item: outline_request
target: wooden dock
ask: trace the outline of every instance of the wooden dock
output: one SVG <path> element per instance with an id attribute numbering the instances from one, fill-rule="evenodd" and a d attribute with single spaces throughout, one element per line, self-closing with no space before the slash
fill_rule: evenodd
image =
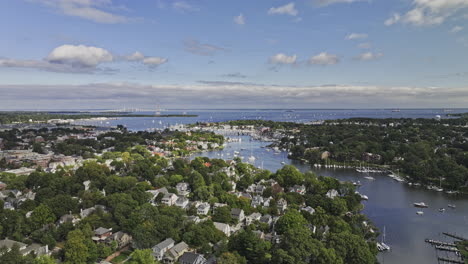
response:
<path id="1" fill-rule="evenodd" d="M 442 246 L 451 247 L 455 247 L 457 246 L 453 243 L 450 243 L 436 240 L 428 239 L 426 239 L 425 242 L 431 244 L 431 245 Z"/>
<path id="2" fill-rule="evenodd" d="M 438 257 L 439 264 L 440 263 L 449 263 L 464 264 L 464 261 L 456 260 L 458 259 L 451 259 L 442 257 Z"/>

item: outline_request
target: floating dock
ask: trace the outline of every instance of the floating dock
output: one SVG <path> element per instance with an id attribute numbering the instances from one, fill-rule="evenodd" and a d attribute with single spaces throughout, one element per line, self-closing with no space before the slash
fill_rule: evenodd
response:
<path id="1" fill-rule="evenodd" d="M 459 240 L 463 241 L 467 241 L 468 239 L 463 237 L 459 235 L 454 234 L 445 232 L 443 232 L 443 234 L 449 237 Z"/>

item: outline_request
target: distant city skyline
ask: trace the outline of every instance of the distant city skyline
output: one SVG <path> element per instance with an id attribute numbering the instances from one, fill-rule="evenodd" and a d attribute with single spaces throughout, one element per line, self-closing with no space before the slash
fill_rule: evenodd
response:
<path id="1" fill-rule="evenodd" d="M 129 106 L 149 109 L 160 102 L 162 108 L 183 109 L 258 109 L 273 108 L 277 109 L 418 108 L 464 108 L 468 104 L 468 0 L 301 0 L 293 1 L 273 0 L 269 1 L 163 0 L 20 0 L 0 2 L 0 109 L 10 110 L 33 109 L 114 109 Z"/>

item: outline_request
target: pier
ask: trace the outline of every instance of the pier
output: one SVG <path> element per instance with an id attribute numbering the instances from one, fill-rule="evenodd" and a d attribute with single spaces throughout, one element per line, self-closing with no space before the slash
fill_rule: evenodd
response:
<path id="1" fill-rule="evenodd" d="M 457 246 L 453 243 L 446 242 L 429 239 L 426 239 L 425 242 L 431 244 L 431 245 L 440 246 L 452 247 L 456 247 Z"/>
<path id="2" fill-rule="evenodd" d="M 455 259 L 451 259 L 442 257 L 438 257 L 438 262 L 441 263 L 452 263 L 463 264 L 466 262 L 459 260 Z"/>

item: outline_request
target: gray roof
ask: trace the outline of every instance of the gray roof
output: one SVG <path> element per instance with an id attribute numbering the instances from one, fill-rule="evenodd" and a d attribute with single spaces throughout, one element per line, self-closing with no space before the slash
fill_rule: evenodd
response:
<path id="1" fill-rule="evenodd" d="M 111 231 L 111 229 L 103 228 L 104 227 L 100 227 L 98 228 L 94 231 L 96 235 L 102 235 Z"/>
<path id="2" fill-rule="evenodd" d="M 169 238 L 165 240 L 154 246 L 153 249 L 159 249 L 161 250 L 168 247 L 170 245 L 175 243 L 175 241 L 171 238 Z"/>
<path id="3" fill-rule="evenodd" d="M 243 211 L 242 209 L 238 208 L 232 208 L 231 211 L 231 215 L 236 216 L 236 217 L 240 216 L 240 215 Z"/>
<path id="4" fill-rule="evenodd" d="M 202 258 L 202 263 L 206 262 L 204 261 L 203 255 L 198 254 L 190 252 L 186 252 L 179 258 L 179 262 L 182 263 L 197 263 L 197 259 L 198 261 L 201 257 Z"/>
<path id="5" fill-rule="evenodd" d="M 20 248 L 28 246 L 26 244 L 19 242 L 7 239 L 3 240 L 0 240 L 0 248 L 5 247 L 9 248 L 9 249 L 13 247 L 14 244 L 18 244 L 18 245 Z"/>

